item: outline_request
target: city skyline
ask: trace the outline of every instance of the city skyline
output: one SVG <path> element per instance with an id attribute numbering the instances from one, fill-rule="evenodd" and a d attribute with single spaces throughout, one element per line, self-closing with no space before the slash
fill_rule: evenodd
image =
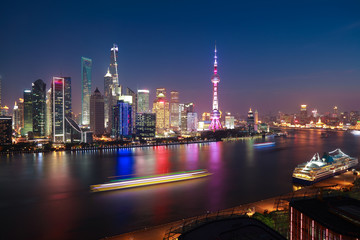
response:
<path id="1" fill-rule="evenodd" d="M 308 1 L 298 5 L 282 2 L 271 5 L 258 1 L 263 4 L 248 3 L 236 4 L 230 3 L 219 5 L 211 1 L 201 10 L 199 1 L 187 8 L 186 3 L 177 5 L 178 9 L 174 10 L 167 3 L 156 3 L 151 6 L 145 2 L 139 7 L 129 4 L 123 7 L 115 4 L 112 8 L 106 3 L 100 6 L 85 6 L 84 11 L 94 12 L 95 7 L 109 10 L 107 14 L 95 14 L 88 24 L 80 21 L 84 13 L 77 13 L 77 5 L 60 4 L 56 11 L 65 10 L 74 26 L 67 29 L 69 22 L 57 20 L 50 16 L 49 24 L 36 17 L 32 19 L 28 14 L 24 14 L 26 4 L 12 15 L 6 13 L 0 27 L 10 31 L 12 38 L 5 36 L 1 45 L 0 70 L 2 77 L 2 102 L 11 108 L 16 100 L 21 97 L 23 90 L 28 89 L 36 79 L 42 79 L 48 86 L 53 76 L 70 76 L 72 80 L 74 113 L 81 112 L 81 97 L 81 74 L 78 60 L 82 55 L 93 59 L 92 92 L 97 87 L 103 92 L 103 77 L 107 71 L 110 61 L 108 52 L 113 43 L 118 44 L 118 55 L 119 83 L 132 89 L 150 89 L 150 102 L 155 98 L 155 89 L 162 87 L 180 92 L 181 97 L 180 102 L 194 102 L 198 113 L 210 111 L 212 87 L 207 83 L 211 75 L 211 62 L 213 45 L 216 39 L 221 61 L 220 67 L 223 82 L 219 93 L 220 103 L 220 110 L 246 114 L 248 108 L 258 109 L 260 113 L 277 112 L 297 112 L 299 104 L 307 104 L 310 109 L 317 109 L 322 112 L 330 111 L 334 105 L 338 106 L 340 111 L 359 110 L 358 103 L 360 99 L 357 93 L 360 75 L 359 60 L 360 19 L 358 15 L 360 4 L 350 0 L 348 5 L 333 3 L 325 5 Z M 88 43 L 73 41 L 89 37 L 87 32 L 94 22 L 100 24 L 92 30 L 103 37 L 90 39 Z M 39 40 L 44 34 L 51 35 L 62 33 L 60 39 Z M 19 40 L 9 41 L 15 39 L 22 39 L 24 33 L 30 36 L 21 45 Z M 162 13 L 145 23 L 146 17 L 158 13 Z M 22 22 L 26 22 L 29 30 L 22 32 Z M 115 26 L 119 27 L 119 32 L 105 31 Z M 215 11 L 219 15 L 214 19 L 210 18 Z M 117 16 L 116 21 L 110 24 L 111 18 Z M 184 9 L 188 14 L 188 20 L 183 15 Z M 43 11 L 55 6 L 41 7 Z M 13 32 L 14 27 L 19 27 L 19 32 Z M 17 71 L 20 63 L 23 71 Z M 150 27 L 156 23 L 158 28 Z M 115 14 L 116 10 L 124 14 Z M 14 8 L 10 3 L 9 9 Z"/>

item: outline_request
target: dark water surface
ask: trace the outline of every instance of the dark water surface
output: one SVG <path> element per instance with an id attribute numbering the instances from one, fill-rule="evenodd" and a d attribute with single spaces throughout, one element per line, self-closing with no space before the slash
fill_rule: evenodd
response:
<path id="1" fill-rule="evenodd" d="M 223 142 L 115 150 L 79 152 L 78 153 L 62 152 L 0 156 L 0 212 L 1 216 L 0 239 L 97 239 L 205 213 L 207 211 L 214 211 L 279 195 L 292 191 L 291 175 L 295 165 L 309 160 L 315 152 L 331 151 L 338 147 L 351 156 L 360 156 L 360 137 L 344 132 L 331 132 L 328 138 L 320 138 L 321 131 L 311 130 L 307 131 L 294 131 L 286 138 L 267 139 L 266 141 L 276 141 L 276 147 L 256 148 L 252 144 L 263 140 L 259 139 L 231 142 Z M 182 182 L 100 193 L 90 193 L 89 186 L 107 181 L 112 176 L 143 176 L 178 171 L 199 169 L 204 167 L 214 174 L 210 177 Z"/>

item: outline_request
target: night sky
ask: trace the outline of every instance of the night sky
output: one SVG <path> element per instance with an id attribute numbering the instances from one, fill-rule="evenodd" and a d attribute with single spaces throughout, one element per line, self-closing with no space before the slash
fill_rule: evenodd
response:
<path id="1" fill-rule="evenodd" d="M 31 87 L 31 83 L 40 78 L 49 85 L 52 76 L 72 76 L 74 113 L 80 112 L 81 56 L 93 59 L 93 91 L 97 86 L 103 94 L 103 79 L 110 61 L 110 49 L 115 42 L 119 47 L 119 77 L 120 83 L 133 89 L 149 88 L 152 94 L 150 101 L 154 100 L 154 92 L 157 87 L 164 87 L 168 90 L 179 90 L 181 102 L 195 102 L 196 112 L 210 111 L 212 88 L 210 80 L 212 74 L 214 42 L 217 43 L 219 65 L 218 70 L 221 78 L 219 98 L 220 110 L 243 114 L 251 107 L 258 109 L 260 114 L 279 111 L 298 112 L 301 104 L 308 104 L 310 109 L 316 108 L 321 112 L 327 112 L 336 104 L 340 110 L 360 110 L 360 1 L 268 1 L 156 1 L 113 1 L 2 1 L 0 11 L 0 74 L 2 78 L 2 102 L 12 108 L 15 100 L 22 96 L 23 90 Z"/>

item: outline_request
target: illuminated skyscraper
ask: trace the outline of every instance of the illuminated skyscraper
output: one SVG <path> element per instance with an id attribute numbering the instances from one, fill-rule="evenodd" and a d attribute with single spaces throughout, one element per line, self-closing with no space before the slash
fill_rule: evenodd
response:
<path id="1" fill-rule="evenodd" d="M 89 125 L 90 123 L 90 106 L 91 86 L 91 76 L 92 60 L 88 58 L 82 57 L 81 58 L 81 73 L 82 85 L 81 83 L 82 91 L 82 125 Z"/>
<path id="2" fill-rule="evenodd" d="M 308 116 L 307 111 L 307 105 L 301 105 L 300 114 L 300 122 L 301 124 L 305 124 Z"/>
<path id="3" fill-rule="evenodd" d="M 155 137 L 156 127 L 156 114 L 154 113 L 137 113 L 136 116 L 136 136 L 143 139 L 150 139 Z"/>
<path id="4" fill-rule="evenodd" d="M 66 118 L 71 119 L 72 114 L 71 109 L 71 77 L 53 77 L 50 94 L 51 94 L 51 100 L 50 104 L 51 108 L 51 131 L 52 141 L 56 143 L 59 142 L 66 142 Z"/>
<path id="5" fill-rule="evenodd" d="M 32 95 L 31 90 L 24 90 L 24 128 L 22 132 L 22 134 L 23 136 L 28 135 L 28 132 L 32 132 L 33 130 L 33 123 L 32 104 Z"/>
<path id="6" fill-rule="evenodd" d="M 117 85 L 119 84 L 118 73 L 118 66 L 117 62 L 118 54 L 118 46 L 115 44 L 113 44 L 113 47 L 111 49 L 110 63 L 110 67 L 109 70 L 111 75 L 113 79 L 113 84 Z"/>
<path id="7" fill-rule="evenodd" d="M 149 90 L 141 89 L 143 90 L 137 90 L 137 112 L 140 113 L 149 113 Z"/>
<path id="8" fill-rule="evenodd" d="M 232 117 L 229 113 L 229 115 L 226 115 L 225 118 L 225 127 L 228 129 L 234 129 L 234 124 L 235 120 L 233 115 Z"/>
<path id="9" fill-rule="evenodd" d="M 254 115 L 251 108 L 250 109 L 248 113 L 248 120 L 247 118 L 248 130 L 249 134 L 253 134 L 254 132 L 254 124 L 255 126 L 254 119 Z"/>
<path id="10" fill-rule="evenodd" d="M 122 100 L 120 100 L 116 102 L 118 103 L 113 107 L 113 116 L 112 137 L 116 138 L 117 139 L 121 139 L 124 137 L 131 137 L 132 133 L 132 105 L 129 103 Z"/>
<path id="11" fill-rule="evenodd" d="M 187 132 L 196 132 L 198 127 L 198 122 L 197 113 L 192 112 L 188 112 L 190 113 L 187 113 Z"/>
<path id="12" fill-rule="evenodd" d="M 0 107 L 1 107 L 2 93 L 2 77 L 0 74 Z"/>
<path id="13" fill-rule="evenodd" d="M 156 134 L 159 135 L 163 135 L 169 130 L 170 124 L 170 118 L 169 103 L 167 99 L 166 98 L 166 92 L 165 88 L 157 88 L 156 91 L 156 98 L 153 103 L 153 113 L 156 113 Z"/>
<path id="14" fill-rule="evenodd" d="M 16 131 L 17 131 L 21 128 L 20 127 L 19 109 L 16 101 L 15 101 L 13 109 L 13 117 L 12 128 Z"/>
<path id="15" fill-rule="evenodd" d="M 0 116 L 0 145 L 10 145 L 12 142 L 12 117 L 6 116 Z"/>
<path id="16" fill-rule="evenodd" d="M 109 68 L 105 76 L 104 77 L 104 114 L 105 128 L 108 128 L 108 124 L 109 125 L 112 108 L 111 104 L 112 100 L 112 85 L 113 87 L 112 80 L 112 76 L 109 70 Z"/>
<path id="17" fill-rule="evenodd" d="M 64 80 L 65 85 L 64 88 L 64 101 L 65 107 L 64 105 L 65 112 L 65 116 L 69 118 L 72 118 L 73 113 L 72 112 L 72 101 L 71 84 L 71 77 L 62 77 Z"/>
<path id="18" fill-rule="evenodd" d="M 180 121 L 180 125 L 181 131 L 188 131 L 188 113 L 194 113 L 194 103 L 188 103 L 181 105 L 181 107 L 180 107 L 182 111 L 181 110 Z"/>
<path id="19" fill-rule="evenodd" d="M 90 99 L 90 129 L 93 133 L 95 135 L 100 135 L 104 134 L 104 98 L 101 94 L 97 87 Z"/>
<path id="20" fill-rule="evenodd" d="M 35 137 L 45 137 L 46 111 L 46 85 L 41 79 L 37 79 L 32 85 L 32 104 L 33 126 L 33 132 Z"/>
<path id="21" fill-rule="evenodd" d="M 214 73 L 211 79 L 211 81 L 213 84 L 213 97 L 212 106 L 211 119 L 210 130 L 212 130 L 214 131 L 222 128 L 220 121 L 220 113 L 218 103 L 218 83 L 220 82 L 220 78 L 218 74 L 217 73 L 217 57 L 216 52 L 217 54 L 216 45 L 215 47 L 214 66 Z"/>
<path id="22" fill-rule="evenodd" d="M 180 126 L 179 111 L 179 92 L 175 91 L 171 91 L 170 108 L 170 125 L 173 130 L 178 130 Z"/>
<path id="23" fill-rule="evenodd" d="M 132 100 L 131 99 L 132 109 L 132 132 L 135 132 L 136 119 L 137 107 L 137 94 L 131 89 L 127 87 L 126 90 L 126 94 L 127 96 L 131 96 Z"/>
<path id="24" fill-rule="evenodd" d="M 51 137 L 52 133 L 52 92 L 52 87 L 50 87 L 47 92 L 46 95 L 46 135 L 47 137 Z"/>

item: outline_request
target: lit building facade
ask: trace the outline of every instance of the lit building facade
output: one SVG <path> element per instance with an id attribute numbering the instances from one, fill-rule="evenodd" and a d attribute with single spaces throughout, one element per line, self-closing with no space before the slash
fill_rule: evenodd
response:
<path id="1" fill-rule="evenodd" d="M 248 130 L 249 134 L 253 134 L 255 129 L 254 128 L 255 123 L 254 122 L 254 115 L 252 110 L 251 107 L 248 113 L 248 117 L 247 120 Z"/>
<path id="2" fill-rule="evenodd" d="M 210 121 L 211 120 L 210 117 L 210 113 L 208 112 L 204 112 L 202 115 L 202 121 Z"/>
<path id="3" fill-rule="evenodd" d="M 137 113 L 136 116 L 136 136 L 142 139 L 150 139 L 155 137 L 156 129 L 156 114 L 154 113 Z"/>
<path id="4" fill-rule="evenodd" d="M 71 119 L 72 115 L 71 100 L 71 77 L 53 77 L 51 85 L 50 97 L 50 101 L 48 107 L 50 104 L 51 120 L 51 138 L 53 142 L 58 143 L 62 143 L 66 142 L 67 134 L 66 123 L 66 119 Z M 68 128 L 69 135 L 72 130 Z M 75 126 L 78 131 L 79 131 L 78 126 Z M 70 141 L 72 141 L 72 137 L 70 135 Z M 73 126 L 74 124 L 72 121 L 71 123 Z"/>
<path id="5" fill-rule="evenodd" d="M 307 105 L 301 105 L 300 112 L 300 124 L 305 124 L 307 120 L 308 115 L 307 110 Z"/>
<path id="6" fill-rule="evenodd" d="M 187 132 L 191 133 L 192 132 L 197 132 L 198 126 L 198 120 L 197 113 L 192 112 L 188 112 L 187 115 Z"/>
<path id="7" fill-rule="evenodd" d="M 139 90 L 137 90 L 137 112 L 140 113 L 149 113 L 149 90 L 143 89 Z"/>
<path id="8" fill-rule="evenodd" d="M 127 96 L 131 96 L 132 100 L 131 98 L 132 110 L 132 128 L 133 126 L 132 132 L 135 132 L 136 122 L 137 105 L 138 104 L 136 104 L 138 100 L 137 99 L 137 95 L 134 91 L 127 87 L 126 90 L 126 94 Z"/>
<path id="9" fill-rule="evenodd" d="M 113 108 L 113 119 L 112 136 L 113 138 L 118 139 L 126 138 L 131 137 L 132 133 L 132 104 L 122 101 L 124 100 L 119 100 L 115 106 Z"/>
<path id="10" fill-rule="evenodd" d="M 320 240 L 327 239 L 346 240 L 358 240 L 360 235 L 359 221 L 360 213 L 358 210 L 360 207 L 360 201 L 352 198 L 336 196 L 337 197 L 325 197 L 321 199 L 316 198 L 310 199 L 301 199 L 290 201 L 289 217 L 290 225 L 290 233 L 289 240 L 305 239 Z"/>
<path id="11" fill-rule="evenodd" d="M 101 94 L 97 87 L 90 99 L 90 129 L 93 133 L 95 135 L 99 136 L 103 134 L 104 134 L 104 98 Z"/>
<path id="12" fill-rule="evenodd" d="M 113 44 L 113 47 L 111 49 L 110 60 L 110 64 L 109 71 L 111 75 L 113 80 L 113 84 L 115 85 L 119 85 L 118 72 L 118 65 L 117 61 L 118 55 L 118 46 L 115 44 Z"/>
<path id="13" fill-rule="evenodd" d="M 90 124 L 90 104 L 91 88 L 92 76 L 91 72 L 92 68 L 92 60 L 88 58 L 82 57 L 81 58 L 81 90 L 82 96 L 81 94 L 82 120 L 82 125 L 86 126 Z"/>
<path id="14" fill-rule="evenodd" d="M 35 137 L 45 137 L 46 135 L 46 85 L 41 79 L 37 79 L 32 85 L 32 104 L 33 126 L 33 130 L 32 130 Z"/>
<path id="15" fill-rule="evenodd" d="M 218 130 L 222 128 L 220 121 L 220 115 L 218 99 L 218 85 L 220 81 L 220 78 L 218 74 L 217 73 L 217 52 L 216 47 L 215 45 L 214 68 L 214 73 L 211 79 L 211 81 L 213 85 L 213 97 L 212 106 L 211 119 L 210 130 L 214 130 L 212 131 Z"/>
<path id="16" fill-rule="evenodd" d="M 188 125 L 187 127 L 188 121 L 188 113 L 194 113 L 194 103 L 186 103 L 181 106 L 181 114 L 180 123 L 181 131 L 188 131 Z"/>
<path id="17" fill-rule="evenodd" d="M 167 99 L 166 98 L 166 89 L 164 88 L 160 88 L 156 89 L 156 98 L 153 103 L 153 111 L 156 115 L 156 135 L 163 135 L 169 130 L 170 126 L 170 114 L 169 103 Z"/>
<path id="18" fill-rule="evenodd" d="M 228 115 L 226 115 L 225 118 L 225 127 L 228 129 L 234 129 L 234 126 L 235 120 L 234 116 Z"/>
<path id="19" fill-rule="evenodd" d="M 6 116 L 0 116 L 0 145 L 8 145 L 12 144 L 12 117 Z"/>
<path id="20" fill-rule="evenodd" d="M 29 132 L 32 132 L 33 130 L 33 123 L 32 104 L 32 94 L 31 90 L 27 89 L 28 90 L 24 90 L 24 127 L 22 133 L 23 136 L 27 136 Z"/>
<path id="21" fill-rule="evenodd" d="M 110 120 L 112 108 L 111 104 L 112 102 L 112 85 L 113 87 L 112 80 L 112 76 L 109 70 L 109 68 L 105 76 L 104 77 L 104 118 L 105 128 L 108 128 Z"/>
<path id="22" fill-rule="evenodd" d="M 178 130 L 180 126 L 179 107 L 179 92 L 175 91 L 171 91 L 170 106 L 170 125 L 173 130 Z"/>
<path id="23" fill-rule="evenodd" d="M 50 87 L 47 92 L 46 95 L 46 136 L 48 137 L 52 137 L 52 87 Z"/>

